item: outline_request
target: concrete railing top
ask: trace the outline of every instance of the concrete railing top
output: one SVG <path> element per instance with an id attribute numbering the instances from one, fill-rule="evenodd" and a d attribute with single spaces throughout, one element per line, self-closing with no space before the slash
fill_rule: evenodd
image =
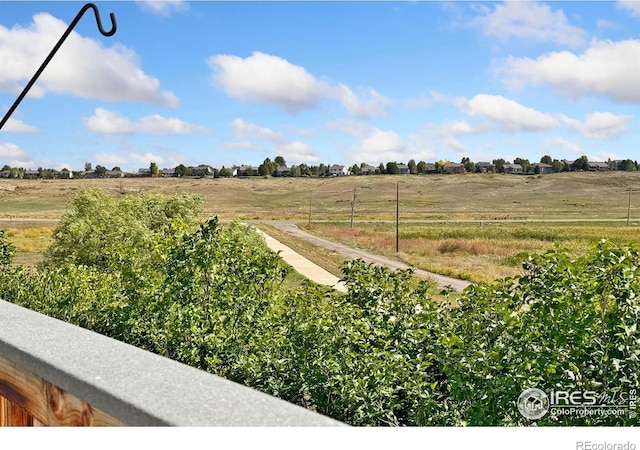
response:
<path id="1" fill-rule="evenodd" d="M 0 300 L 0 356 L 29 372 L 53 384 L 128 425 L 135 426 L 339 426 L 344 424 L 252 389 L 93 332 Z"/>

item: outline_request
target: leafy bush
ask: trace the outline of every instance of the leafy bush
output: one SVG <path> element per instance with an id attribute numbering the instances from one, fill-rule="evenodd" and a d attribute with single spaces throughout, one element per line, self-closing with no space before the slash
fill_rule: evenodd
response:
<path id="1" fill-rule="evenodd" d="M 0 270 L 4 266 L 8 266 L 12 261 L 13 257 L 15 253 L 15 247 L 5 239 L 5 230 L 0 229 Z"/>
<path id="2" fill-rule="evenodd" d="M 515 401 L 524 389 L 535 386 L 543 390 L 594 391 L 616 398 L 638 387 L 640 370 L 640 303 L 640 247 L 600 242 L 585 256 L 572 260 L 568 253 L 559 249 L 526 258 L 524 276 L 469 288 L 445 302 L 431 300 L 425 283 L 414 284 L 411 270 L 394 272 L 356 260 L 345 263 L 343 270 L 347 294 L 309 284 L 291 291 L 282 288 L 286 270 L 253 229 L 238 222 L 222 227 L 215 218 L 198 225 L 201 198 L 183 195 L 167 197 L 145 194 L 116 201 L 99 190 L 81 192 L 54 234 L 54 242 L 43 265 L 32 271 L 10 265 L 13 249 L 0 231 L 0 297 L 245 384 L 354 425 L 526 425 L 532 423 L 519 414 Z M 542 425 L 633 425 L 636 420 L 629 417 L 547 415 L 537 422 Z"/>
<path id="3" fill-rule="evenodd" d="M 515 400 L 525 388 L 537 387 L 543 390 L 592 391 L 613 398 L 639 387 L 640 335 L 636 327 L 640 319 L 640 277 L 637 269 L 640 262 L 640 249 L 634 246 L 618 247 L 602 240 L 587 256 L 572 260 L 561 250 L 550 251 L 543 255 L 531 256 L 525 264 L 526 275 L 518 279 L 506 280 L 491 286 L 475 286 L 468 288 L 458 300 L 458 306 L 451 309 L 448 330 L 441 340 L 444 350 L 441 355 L 451 392 L 465 420 L 474 425 L 526 424 L 530 422 L 520 416 L 515 406 Z M 591 416 L 580 417 L 547 415 L 538 423 L 542 425 L 595 425 L 634 424 L 636 420 L 629 417 Z"/>

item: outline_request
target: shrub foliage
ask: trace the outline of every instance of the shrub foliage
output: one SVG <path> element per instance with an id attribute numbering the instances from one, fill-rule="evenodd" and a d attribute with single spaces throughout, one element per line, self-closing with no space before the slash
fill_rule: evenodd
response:
<path id="1" fill-rule="evenodd" d="M 525 425 L 534 423 L 519 414 L 515 400 L 524 389 L 535 386 L 545 391 L 595 391 L 602 402 L 615 402 L 634 394 L 639 386 L 640 247 L 599 242 L 588 255 L 573 260 L 561 249 L 528 257 L 522 277 L 473 286 L 446 302 L 431 299 L 425 282 L 414 285 L 411 270 L 394 272 L 353 259 L 343 266 L 346 295 L 309 284 L 292 291 L 283 288 L 287 270 L 254 230 L 238 222 L 222 227 L 215 218 L 198 224 L 203 199 L 187 194 L 168 196 L 145 194 L 115 200 L 99 190 L 86 190 L 75 199 L 54 233 L 54 241 L 42 265 L 33 271 L 11 265 L 13 250 L 0 231 L 0 295 L 6 300 L 102 333 L 263 391 L 354 425 Z M 619 416 L 548 414 L 535 423 L 542 425 L 632 425 L 638 420 L 629 413 Z"/>

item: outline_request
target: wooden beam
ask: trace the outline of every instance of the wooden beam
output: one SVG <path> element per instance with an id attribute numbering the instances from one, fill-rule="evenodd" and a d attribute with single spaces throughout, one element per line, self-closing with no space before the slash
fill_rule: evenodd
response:
<path id="1" fill-rule="evenodd" d="M 0 357 L 0 426 L 124 426 L 122 422 L 95 408 L 80 399 L 45 380 L 19 367 L 6 359 Z"/>

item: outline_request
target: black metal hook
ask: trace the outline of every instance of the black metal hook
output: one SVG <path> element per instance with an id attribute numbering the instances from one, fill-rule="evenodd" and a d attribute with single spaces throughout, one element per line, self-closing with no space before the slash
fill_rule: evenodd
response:
<path id="1" fill-rule="evenodd" d="M 28 83 L 0 122 L 0 131 L 19 104 L 26 95 L 56 53 L 85 13 L 89 9 L 93 9 L 98 29 L 103 36 L 107 37 L 111 36 L 116 33 L 117 25 L 114 13 L 110 13 L 111 24 L 112 24 L 111 30 L 105 31 L 102 25 L 99 11 L 96 5 L 92 3 L 88 3 L 83 6 L 60 39 L 31 79 Z"/>

